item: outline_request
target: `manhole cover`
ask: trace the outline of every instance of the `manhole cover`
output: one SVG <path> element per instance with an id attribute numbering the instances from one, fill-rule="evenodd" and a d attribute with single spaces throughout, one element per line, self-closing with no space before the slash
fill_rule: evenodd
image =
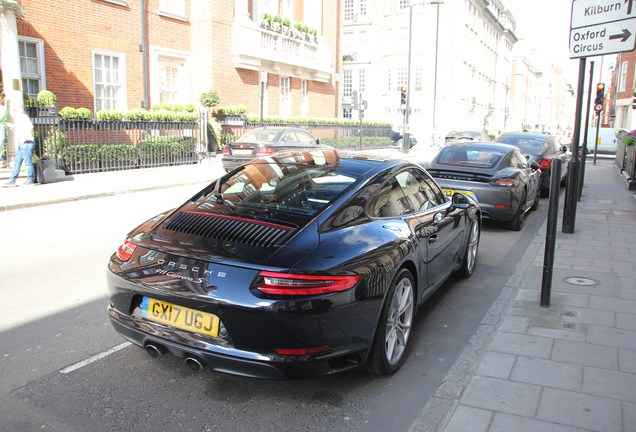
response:
<path id="1" fill-rule="evenodd" d="M 589 278 L 581 277 L 570 277 L 565 279 L 565 282 L 569 284 L 580 286 L 593 286 L 599 284 L 594 280 Z"/>

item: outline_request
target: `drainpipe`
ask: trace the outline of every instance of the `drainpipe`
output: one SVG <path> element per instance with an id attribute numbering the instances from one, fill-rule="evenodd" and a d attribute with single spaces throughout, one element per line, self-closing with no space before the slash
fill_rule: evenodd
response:
<path id="1" fill-rule="evenodd" d="M 149 109 L 148 102 L 148 56 L 147 52 L 148 48 L 147 39 L 147 33 L 146 29 L 147 23 L 146 0 L 141 0 L 141 41 L 140 50 L 142 53 L 142 63 L 143 85 L 143 99 L 141 102 L 141 107 L 145 109 Z"/>

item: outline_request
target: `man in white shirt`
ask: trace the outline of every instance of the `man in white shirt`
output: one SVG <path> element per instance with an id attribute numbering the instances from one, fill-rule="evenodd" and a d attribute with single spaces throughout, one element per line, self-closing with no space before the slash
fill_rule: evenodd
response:
<path id="1" fill-rule="evenodd" d="M 14 161 L 14 168 L 11 176 L 8 182 L 3 185 L 5 187 L 12 187 L 17 186 L 16 181 L 20 171 L 21 166 L 24 161 L 27 172 L 27 180 L 22 185 L 35 185 L 35 169 L 32 162 L 32 154 L 34 146 L 33 129 L 33 125 L 27 114 L 23 112 L 13 112 L 14 123 L 7 123 L 8 127 L 14 129 L 14 137 L 18 145 L 17 151 Z"/>

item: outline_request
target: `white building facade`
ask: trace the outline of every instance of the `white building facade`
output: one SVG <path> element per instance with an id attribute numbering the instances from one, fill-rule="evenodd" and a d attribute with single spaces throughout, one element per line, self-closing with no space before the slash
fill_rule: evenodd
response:
<path id="1" fill-rule="evenodd" d="M 397 125 L 404 123 L 404 116 L 400 106 L 400 88 L 407 87 L 410 108 L 409 129 L 422 143 L 439 142 L 451 129 L 487 130 L 492 136 L 505 129 L 508 95 L 510 88 L 512 49 L 516 42 L 514 17 L 499 0 L 446 0 L 442 5 L 402 0 L 388 0 L 373 2 L 366 0 L 344 0 L 343 31 L 343 60 L 342 77 L 343 117 L 358 119 L 360 115 L 359 108 L 364 108 L 364 121 L 389 121 Z M 355 93 L 362 105 L 348 105 Z M 408 26 L 412 15 L 412 27 Z"/>

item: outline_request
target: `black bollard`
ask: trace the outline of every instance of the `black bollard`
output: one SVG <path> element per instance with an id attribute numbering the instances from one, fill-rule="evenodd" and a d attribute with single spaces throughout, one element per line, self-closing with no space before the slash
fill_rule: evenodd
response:
<path id="1" fill-rule="evenodd" d="M 546 232 L 546 238 L 542 281 L 540 307 L 549 307 L 550 303 L 551 289 L 556 239 L 558 210 L 560 190 L 560 183 L 562 168 L 562 162 L 559 158 L 551 161 L 551 178 L 549 198 L 548 220 Z"/>

